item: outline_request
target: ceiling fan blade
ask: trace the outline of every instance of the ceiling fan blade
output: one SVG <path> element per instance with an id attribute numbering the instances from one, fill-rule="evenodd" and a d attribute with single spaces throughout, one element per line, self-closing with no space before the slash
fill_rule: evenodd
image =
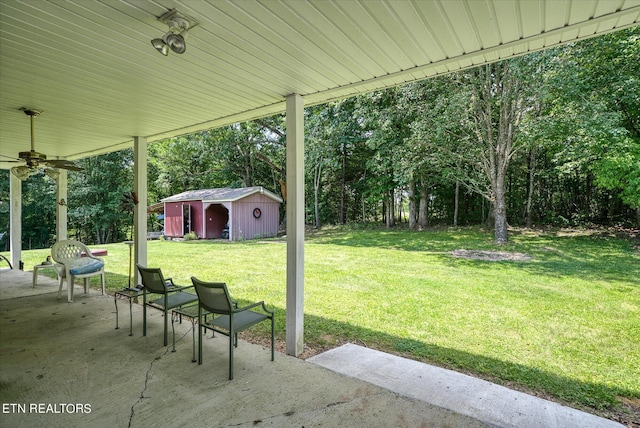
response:
<path id="1" fill-rule="evenodd" d="M 60 173 L 59 173 L 58 169 L 48 167 L 44 169 L 44 173 L 49 177 L 54 180 L 56 180 L 59 176 Z"/>
<path id="2" fill-rule="evenodd" d="M 0 157 L 6 158 L 11 160 L 0 160 L 0 162 L 13 163 L 17 163 L 24 162 L 24 161 L 15 157 L 11 156 L 4 155 L 0 154 Z"/>
<path id="3" fill-rule="evenodd" d="M 69 170 L 74 171 L 83 171 L 84 169 L 80 167 L 79 167 L 72 162 L 67 160 L 47 160 L 46 163 L 49 166 L 56 168 Z"/>

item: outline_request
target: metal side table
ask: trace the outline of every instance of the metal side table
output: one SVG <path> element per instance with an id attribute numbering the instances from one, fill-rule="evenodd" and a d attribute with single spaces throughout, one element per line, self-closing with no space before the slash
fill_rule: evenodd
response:
<path id="1" fill-rule="evenodd" d="M 132 327 L 132 300 L 142 295 L 142 289 L 129 289 L 125 288 L 125 289 L 118 291 L 114 292 L 114 302 L 116 310 L 116 325 L 115 329 L 119 329 L 119 325 L 118 320 L 119 316 L 118 311 L 118 307 L 117 303 L 118 297 L 123 297 L 129 299 L 130 319 L 130 331 L 129 336 L 133 336 Z"/>
<path id="2" fill-rule="evenodd" d="M 172 310 L 172 324 L 173 346 L 172 352 L 176 352 L 175 343 L 175 332 L 174 323 L 176 318 L 179 318 L 180 322 L 182 321 L 182 316 L 186 317 L 190 319 L 192 324 L 192 362 L 196 362 L 195 351 L 195 325 L 198 320 L 198 304 L 183 307 L 179 307 Z M 203 310 L 203 315 L 205 320 L 210 313 L 207 311 Z"/>

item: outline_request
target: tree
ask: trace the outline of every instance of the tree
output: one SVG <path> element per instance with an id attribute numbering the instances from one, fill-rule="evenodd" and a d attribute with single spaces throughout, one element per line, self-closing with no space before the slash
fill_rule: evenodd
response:
<path id="1" fill-rule="evenodd" d="M 494 243 L 500 245 L 508 242 L 507 203 L 507 171 L 511 160 L 521 147 L 517 138 L 518 126 L 522 115 L 531 108 L 528 104 L 524 77 L 529 70 L 527 56 L 474 68 L 471 72 L 469 82 L 473 91 L 471 101 L 472 108 L 473 134 L 481 150 L 479 161 L 479 166 L 488 179 L 488 187 L 481 193 L 490 201 L 494 220 Z"/>
<path id="2" fill-rule="evenodd" d="M 555 171 L 545 171 L 547 200 L 542 201 L 545 211 L 581 223 L 586 219 L 599 222 L 612 220 L 616 213 L 615 201 L 620 200 L 636 210 L 636 223 L 640 218 L 640 207 L 635 196 L 640 194 L 640 159 L 638 146 L 640 142 L 640 74 L 636 60 L 640 54 L 640 28 L 634 28 L 569 45 L 549 51 L 547 65 L 544 71 L 544 86 L 547 92 L 538 123 L 528 127 L 527 132 L 542 143 L 539 154 L 546 157 L 539 159 Z M 555 200 L 562 204 L 548 200 L 555 185 Z"/>
<path id="3" fill-rule="evenodd" d="M 410 134 L 407 141 L 410 154 L 403 169 L 411 172 L 413 178 L 419 185 L 417 222 L 420 227 L 427 227 L 429 220 L 428 210 L 430 200 L 436 201 L 442 199 L 430 197 L 440 188 L 447 188 L 453 184 L 454 197 L 457 201 L 459 183 L 475 181 L 465 166 L 469 161 L 469 147 L 468 108 L 469 93 L 467 88 L 461 84 L 459 74 L 444 76 L 430 79 L 403 86 L 405 96 L 401 99 L 407 106 Z M 454 206 L 453 220 L 457 224 L 457 214 Z M 446 200 L 440 204 L 446 206 Z"/>
<path id="4" fill-rule="evenodd" d="M 637 224 L 640 228 L 640 71 L 637 66 L 640 56 L 640 27 L 635 28 L 592 39 L 571 47 L 570 54 L 575 60 L 576 70 L 582 83 L 581 91 L 588 99 L 598 114 L 591 116 L 598 119 L 600 129 L 594 130 L 591 149 L 597 160 L 591 167 L 597 184 L 609 190 L 618 190 L 622 201 L 636 210 Z"/>
<path id="5" fill-rule="evenodd" d="M 76 164 L 85 170 L 81 172 L 69 174 L 69 187 L 67 204 L 69 219 L 76 236 L 80 240 L 87 243 L 107 243 L 124 239 L 131 224 L 130 214 L 123 210 L 122 203 L 123 196 L 131 193 L 133 189 L 133 154 L 131 149 L 127 149 L 77 161 Z"/>
<path id="6" fill-rule="evenodd" d="M 407 168 L 410 155 L 406 142 L 409 135 L 409 121 L 406 116 L 407 112 L 404 105 L 400 102 L 403 94 L 399 88 L 390 88 L 385 90 L 373 92 L 359 98 L 359 109 L 363 118 L 363 124 L 367 131 L 367 146 L 376 154 L 368 164 L 368 168 L 377 178 L 377 189 L 383 200 L 383 214 L 387 227 L 395 226 L 396 191 L 410 184 L 413 179 L 412 168 Z M 411 212 L 409 216 L 415 216 Z"/>

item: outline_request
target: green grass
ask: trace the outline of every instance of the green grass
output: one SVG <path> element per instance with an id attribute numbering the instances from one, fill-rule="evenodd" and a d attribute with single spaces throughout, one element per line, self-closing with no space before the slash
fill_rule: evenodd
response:
<path id="1" fill-rule="evenodd" d="M 308 234 L 305 249 L 305 344 L 321 350 L 349 341 L 468 373 L 555 399 L 573 406 L 604 412 L 617 408 L 621 399 L 637 404 L 640 397 L 640 257 L 633 246 L 636 242 L 606 234 L 513 231 L 509 245 L 497 248 L 491 244 L 491 234 L 477 229 L 465 229 L 417 232 L 334 228 Z M 226 282 L 235 298 L 250 301 L 263 300 L 277 311 L 277 338 L 285 339 L 286 243 L 281 239 L 232 243 L 213 241 L 149 242 L 149 266 L 159 266 L 179 284 L 190 284 L 190 277 Z M 107 244 L 109 255 L 105 257 L 108 289 L 115 290 L 127 285 L 128 247 L 124 244 Z M 492 262 L 450 257 L 455 249 L 519 252 L 533 257 L 528 261 L 508 261 Z M 47 249 L 23 252 L 26 269 L 45 259 Z"/>

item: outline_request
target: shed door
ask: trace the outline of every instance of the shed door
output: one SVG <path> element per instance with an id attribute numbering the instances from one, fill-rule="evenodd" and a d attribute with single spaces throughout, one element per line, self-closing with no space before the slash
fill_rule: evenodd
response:
<path id="1" fill-rule="evenodd" d="M 191 205 L 187 204 L 183 204 L 183 235 L 184 235 L 188 234 L 191 230 Z"/>

